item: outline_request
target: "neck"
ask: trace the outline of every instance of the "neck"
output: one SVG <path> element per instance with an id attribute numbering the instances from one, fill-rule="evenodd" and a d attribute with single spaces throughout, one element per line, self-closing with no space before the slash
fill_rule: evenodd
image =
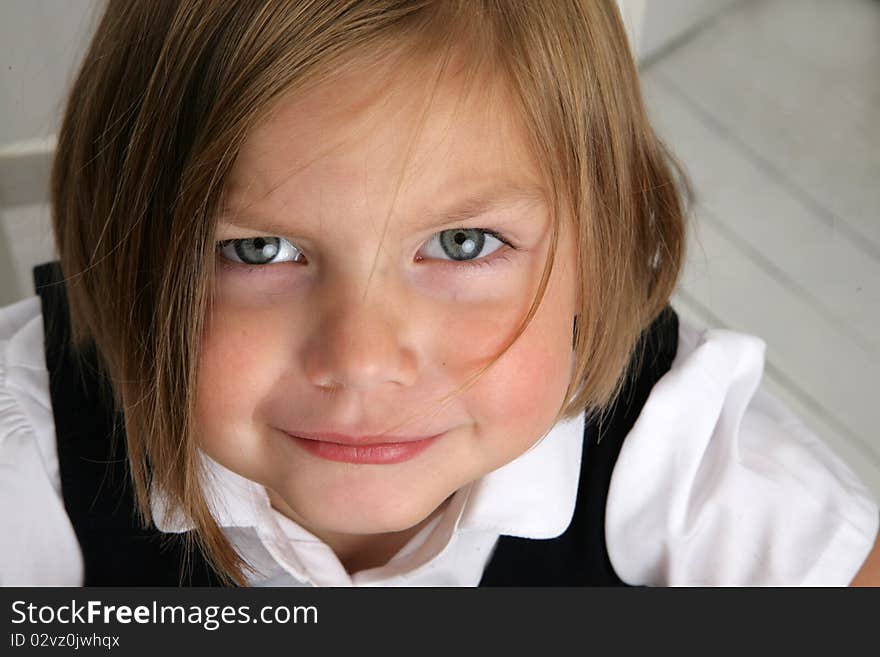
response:
<path id="1" fill-rule="evenodd" d="M 371 534 L 351 534 L 317 530 L 307 526 L 299 516 L 272 490 L 267 488 L 270 501 L 273 508 L 309 531 L 326 543 L 333 551 L 349 575 L 387 564 L 409 541 L 446 508 L 452 496 L 447 497 L 431 514 L 415 525 L 402 531 Z"/>

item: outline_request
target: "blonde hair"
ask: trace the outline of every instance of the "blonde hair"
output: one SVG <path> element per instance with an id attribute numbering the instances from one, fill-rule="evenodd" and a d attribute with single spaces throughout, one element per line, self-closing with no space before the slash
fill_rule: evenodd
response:
<path id="1" fill-rule="evenodd" d="M 561 220 L 574 222 L 580 286 L 574 373 L 557 419 L 602 412 L 620 391 L 642 333 L 668 302 L 682 265 L 685 237 L 685 209 L 692 193 L 684 173 L 650 127 L 642 103 L 636 71 L 615 0 L 557 0 L 538 3 L 525 0 L 245 0 L 232 3 L 194 0 L 166 3 L 138 0 L 108 3 L 71 91 L 58 138 L 51 188 L 57 250 L 67 285 L 74 342 L 80 349 L 92 344 L 100 357 L 115 404 L 123 411 L 130 468 L 140 518 L 145 527 L 152 523 L 149 500 L 150 484 L 158 485 L 197 528 L 189 536 L 225 582 L 245 585 L 248 565 L 234 549 L 210 513 L 201 484 L 194 415 L 199 344 L 213 285 L 214 225 L 228 175 L 244 139 L 280 98 L 331 78 L 337 71 L 409 53 L 446 58 L 454 48 L 473 66 L 501 77 L 513 92 L 551 197 L 553 242 L 537 296 L 516 337 L 520 335 L 538 307 L 551 272 Z"/>

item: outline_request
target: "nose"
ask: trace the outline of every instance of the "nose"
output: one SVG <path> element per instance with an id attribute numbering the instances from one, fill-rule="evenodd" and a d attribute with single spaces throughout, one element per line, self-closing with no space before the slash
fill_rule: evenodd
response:
<path id="1" fill-rule="evenodd" d="M 313 333 L 305 344 L 302 356 L 306 375 L 313 385 L 326 388 L 345 388 L 357 391 L 366 391 L 391 383 L 404 386 L 411 386 L 416 379 L 417 359 L 413 345 L 406 343 L 406 318 L 402 302 L 394 298 L 391 292 L 372 285 L 367 295 L 354 291 L 344 294 L 325 295 Z"/>

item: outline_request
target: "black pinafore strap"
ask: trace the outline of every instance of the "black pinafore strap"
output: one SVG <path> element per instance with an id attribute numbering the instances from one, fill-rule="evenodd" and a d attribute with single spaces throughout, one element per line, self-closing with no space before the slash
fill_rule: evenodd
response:
<path id="1" fill-rule="evenodd" d="M 625 586 L 611 565 L 605 538 L 605 516 L 607 497 L 613 470 L 625 438 L 633 426 L 655 383 L 670 369 L 677 352 L 678 338 L 678 317 L 671 307 L 667 306 L 642 336 L 643 352 L 631 364 L 627 381 L 615 403 L 611 406 L 600 427 L 594 422 L 588 421 L 585 426 L 578 494 L 572 521 L 564 533 L 553 539 L 529 539 L 507 536 L 500 537 L 492 558 L 483 575 L 480 586 Z"/>
<path id="2" fill-rule="evenodd" d="M 66 290 L 58 262 L 50 262 L 34 267 L 35 288 L 41 303 L 63 499 L 83 553 L 85 568 L 84 585 L 179 586 L 185 555 L 183 537 L 139 528 L 125 449 L 122 417 L 108 396 L 101 394 L 102 384 L 93 352 L 74 359 L 70 344 L 70 329 Z M 600 429 L 595 423 L 586 422 L 578 495 L 573 518 L 565 533 L 554 539 L 526 539 L 501 535 L 479 586 L 557 586 L 624 585 L 610 564 L 604 534 L 605 505 L 612 472 L 624 439 L 632 427 L 653 385 L 672 365 L 678 342 L 678 318 L 669 306 L 643 335 L 644 353 Z M 218 585 L 220 581 L 200 554 L 191 554 L 184 584 L 196 586 Z"/>
<path id="3" fill-rule="evenodd" d="M 139 528 L 125 447 L 122 416 L 102 392 L 95 355 L 86 351 L 78 361 L 72 351 L 66 290 L 58 262 L 50 262 L 34 268 L 35 288 L 41 299 L 47 365 L 58 452 L 62 497 L 83 553 L 85 586 L 179 586 L 185 555 L 183 537 Z M 196 586 L 215 585 L 220 582 L 200 555 L 193 555 L 185 584 Z"/>

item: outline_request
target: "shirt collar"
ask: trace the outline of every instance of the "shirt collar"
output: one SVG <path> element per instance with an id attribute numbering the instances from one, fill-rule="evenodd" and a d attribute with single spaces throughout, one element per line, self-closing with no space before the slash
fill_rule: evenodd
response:
<path id="1" fill-rule="evenodd" d="M 220 527 L 254 527 L 269 502 L 265 487 L 235 473 L 214 460 L 202 451 L 198 450 L 199 457 L 202 461 L 206 476 L 205 487 L 205 498 L 213 516 Z M 151 509 L 156 528 L 165 533 L 181 533 L 194 529 L 195 525 L 191 520 L 169 505 L 167 497 L 163 490 L 155 484 L 151 486 Z"/>
<path id="2" fill-rule="evenodd" d="M 577 496 L 586 416 L 582 413 L 572 419 L 560 421 L 527 451 L 506 465 L 487 474 L 473 483 L 467 502 L 463 508 L 458 526 L 460 530 L 494 531 L 499 534 L 528 538 L 552 538 L 564 533 L 573 516 Z"/>
<path id="3" fill-rule="evenodd" d="M 570 523 L 576 503 L 586 416 L 582 413 L 572 419 L 558 422 L 527 451 L 509 463 L 485 475 L 456 493 L 447 507 L 440 522 L 447 535 L 458 531 L 482 531 L 527 538 L 553 538 L 563 533 Z M 220 527 L 257 527 L 267 512 L 272 512 L 265 487 L 233 472 L 199 451 L 206 470 L 206 501 Z M 156 528 L 165 533 L 179 533 L 194 529 L 194 523 L 169 508 L 166 496 L 155 485 L 151 490 L 151 507 Z M 303 528 L 301 535 L 309 541 L 315 538 Z M 287 536 L 295 541 L 298 532 L 286 531 Z"/>

